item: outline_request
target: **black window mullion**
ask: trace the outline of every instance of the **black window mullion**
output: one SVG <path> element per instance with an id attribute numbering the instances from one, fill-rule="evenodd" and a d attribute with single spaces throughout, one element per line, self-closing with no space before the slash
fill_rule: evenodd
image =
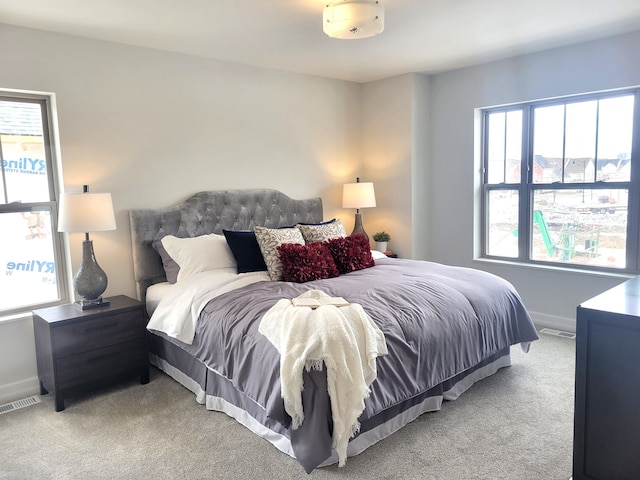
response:
<path id="1" fill-rule="evenodd" d="M 533 168 L 533 121 L 534 109 L 529 106 L 523 109 L 522 122 L 521 170 L 519 194 L 519 233 L 518 238 L 519 260 L 529 260 L 530 255 L 531 229 L 532 220 L 531 201 L 531 188 Z"/>
<path id="2" fill-rule="evenodd" d="M 488 205 L 489 201 L 489 189 L 486 183 L 484 183 L 482 189 L 482 203 L 481 208 L 482 220 L 482 224 L 481 241 L 482 239 L 481 248 L 482 256 L 487 256 L 489 253 L 489 220 L 490 222 Z"/>
<path id="3" fill-rule="evenodd" d="M 565 181 L 565 177 L 566 155 L 566 135 L 567 107 L 565 103 L 563 106 L 563 134 L 562 157 L 562 165 L 561 182 L 564 183 Z"/>
<path id="4" fill-rule="evenodd" d="M 483 115 L 482 134 L 482 180 L 481 215 L 481 255 L 484 256 L 488 255 L 488 240 L 489 230 L 488 226 L 489 218 L 487 205 L 488 203 L 488 190 L 487 186 L 488 180 L 488 123 L 489 111 L 484 111 Z"/>
<path id="5" fill-rule="evenodd" d="M 49 115 L 47 105 L 45 101 L 41 99 L 40 103 L 42 120 L 44 128 L 43 129 L 43 139 L 45 154 L 45 160 L 47 167 L 47 171 L 52 172 L 54 167 L 52 159 L 53 157 L 51 149 L 52 143 L 50 133 L 52 126 L 49 119 Z M 49 191 L 50 195 L 49 199 L 54 202 L 57 201 L 55 180 L 53 175 L 48 175 Z M 55 224 L 57 228 L 57 216 L 55 216 L 56 221 Z"/>
<path id="6" fill-rule="evenodd" d="M 631 187 L 631 182 L 604 182 L 591 183 L 580 182 L 572 183 L 561 183 L 557 182 L 548 184 L 538 183 L 534 185 L 538 189 L 567 190 L 577 190 L 581 189 L 596 190 L 605 190 L 628 189 Z"/>
<path id="7" fill-rule="evenodd" d="M 599 161 L 598 155 L 599 135 L 599 130 L 600 124 L 599 126 L 600 114 L 600 100 L 598 99 L 596 103 L 596 136 L 595 141 L 594 164 L 594 170 L 592 182 L 597 182 L 598 163 Z"/>
<path id="8" fill-rule="evenodd" d="M 508 125 L 508 120 L 507 122 L 509 112 L 504 112 L 504 129 L 503 133 L 504 137 L 503 146 L 503 173 L 502 182 L 505 183 L 507 176 L 507 148 L 508 136 L 507 138 L 508 133 L 507 129 Z"/>
<path id="9" fill-rule="evenodd" d="M 487 186 L 488 182 L 489 158 L 488 147 L 488 132 L 489 130 L 488 125 L 489 111 L 485 111 L 483 119 L 483 138 L 482 153 L 483 157 L 482 166 L 482 184 Z"/>
<path id="10" fill-rule="evenodd" d="M 630 162 L 631 164 L 629 194 L 628 198 L 627 241 L 626 263 L 627 269 L 631 269 L 637 272 L 640 270 L 640 195 L 640 90 L 634 91 L 634 104 L 632 149 Z"/>

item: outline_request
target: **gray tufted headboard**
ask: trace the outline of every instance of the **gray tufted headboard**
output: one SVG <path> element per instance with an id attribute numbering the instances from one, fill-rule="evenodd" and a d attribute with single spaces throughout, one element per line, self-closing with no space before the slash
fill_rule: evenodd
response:
<path id="1" fill-rule="evenodd" d="M 323 220 L 322 202 L 320 198 L 301 200 L 295 200 L 276 190 L 270 189 L 249 189 L 200 192 L 188 198 L 182 203 L 171 207 L 159 209 L 131 209 L 130 214 L 134 270 L 138 298 L 144 302 L 148 286 L 166 280 L 160 256 L 152 246 L 153 242 L 167 235 L 173 235 L 179 237 L 192 237 L 213 233 L 222 234 L 222 230 L 252 230 L 254 226 L 278 227 L 300 223 L 317 223 Z"/>

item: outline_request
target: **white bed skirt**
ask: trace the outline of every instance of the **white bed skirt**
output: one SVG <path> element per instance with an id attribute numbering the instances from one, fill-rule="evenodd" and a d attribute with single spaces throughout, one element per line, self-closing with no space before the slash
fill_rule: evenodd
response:
<path id="1" fill-rule="evenodd" d="M 428 397 L 422 402 L 409 408 L 380 425 L 360 434 L 349 442 L 346 456 L 351 457 L 359 454 L 371 446 L 387 437 L 425 413 L 439 411 L 444 400 L 451 401 L 455 400 L 475 383 L 494 374 L 500 369 L 511 365 L 511 359 L 509 353 L 484 366 L 477 369 L 456 383 L 441 395 Z M 188 376 L 165 360 L 150 352 L 149 357 L 152 364 L 191 391 L 195 394 L 197 402 L 205 405 L 208 410 L 222 412 L 233 418 L 254 433 L 270 442 L 279 450 L 292 457 L 296 458 L 289 438 L 268 428 L 242 409 L 223 398 L 206 394 L 199 384 Z M 319 466 L 324 467 L 338 462 L 337 453 L 334 448 L 331 456 Z"/>

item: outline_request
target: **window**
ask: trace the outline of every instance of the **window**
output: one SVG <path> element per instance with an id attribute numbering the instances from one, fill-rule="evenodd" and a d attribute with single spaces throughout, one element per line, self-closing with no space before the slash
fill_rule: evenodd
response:
<path id="1" fill-rule="evenodd" d="M 0 91 L 0 232 L 0 292 L 0 315 L 18 312 L 67 299 L 61 256 L 61 236 L 56 231 L 56 194 L 50 128 L 51 114 L 47 97 L 3 95 Z"/>
<path id="2" fill-rule="evenodd" d="M 640 171 L 637 166 L 640 139 L 640 107 L 637 89 L 488 109 L 483 112 L 483 130 L 484 134 L 482 194 L 483 232 L 482 253 L 485 258 L 514 259 L 518 261 L 592 269 L 637 272 L 640 247 L 638 232 L 640 213 Z"/>

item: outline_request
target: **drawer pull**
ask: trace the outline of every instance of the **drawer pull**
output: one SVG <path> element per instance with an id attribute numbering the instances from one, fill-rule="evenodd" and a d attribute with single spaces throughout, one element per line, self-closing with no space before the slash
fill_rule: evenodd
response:
<path id="1" fill-rule="evenodd" d="M 112 323 L 105 324 L 98 326 L 93 327 L 85 328 L 85 332 L 88 333 L 114 328 L 118 326 L 118 322 L 110 322 Z"/>

